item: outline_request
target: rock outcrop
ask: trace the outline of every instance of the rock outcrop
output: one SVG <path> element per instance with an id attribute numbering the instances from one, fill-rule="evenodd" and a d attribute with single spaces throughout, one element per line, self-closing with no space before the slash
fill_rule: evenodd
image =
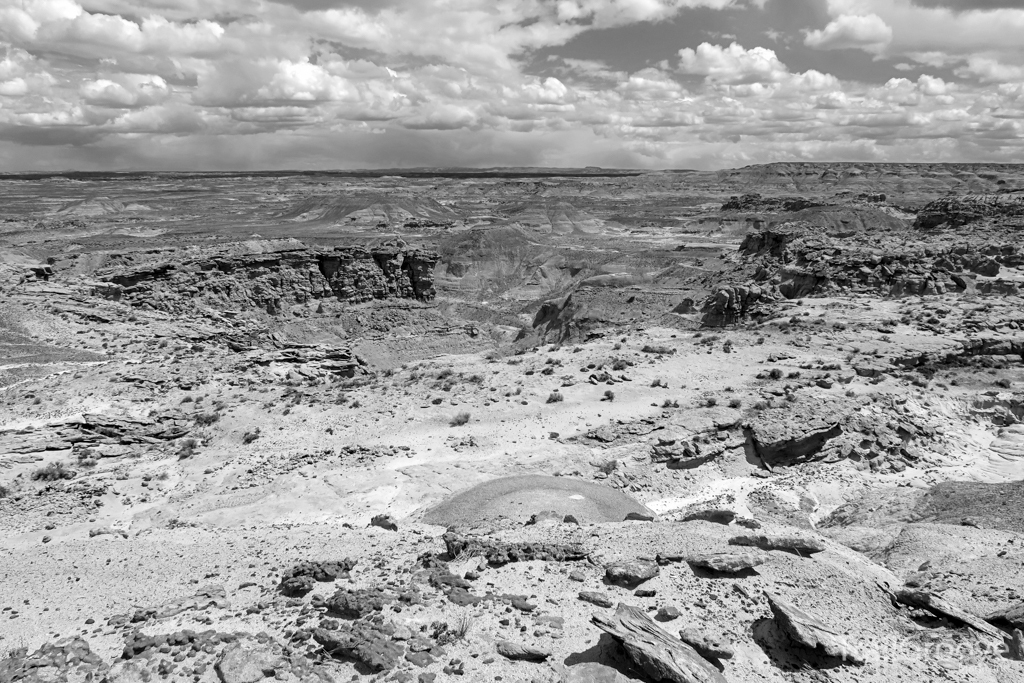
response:
<path id="1" fill-rule="evenodd" d="M 824 655 L 857 664 L 864 664 L 866 660 L 860 652 L 817 618 L 783 599 L 766 593 L 766 597 L 774 615 L 776 624 L 795 644 L 814 650 L 820 651 Z"/>
<path id="2" fill-rule="evenodd" d="M 435 294 L 432 271 L 438 256 L 432 252 L 409 248 L 402 242 L 371 247 L 350 246 L 331 249 L 308 246 L 296 240 L 250 242 L 207 250 L 197 255 L 163 254 L 128 254 L 114 261 L 120 265 L 96 272 L 99 283 L 92 289 L 96 295 L 170 313 L 185 313 L 198 303 L 220 309 L 263 310 L 271 314 L 281 313 L 292 305 L 333 298 L 350 304 L 383 299 L 432 300 Z"/>
<path id="3" fill-rule="evenodd" d="M 992 218 L 1011 219 L 1024 219 L 1024 194 L 1014 193 L 1002 194 L 975 194 L 944 197 L 927 204 L 919 213 L 914 227 L 923 230 L 930 230 L 946 228 L 955 228 Z"/>

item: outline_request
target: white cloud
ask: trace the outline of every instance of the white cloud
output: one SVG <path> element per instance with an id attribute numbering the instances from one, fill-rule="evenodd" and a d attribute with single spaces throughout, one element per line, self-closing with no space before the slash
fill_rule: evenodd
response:
<path id="1" fill-rule="evenodd" d="M 829 50 L 854 48 L 876 53 L 885 49 L 893 40 L 893 30 L 878 14 L 858 15 L 843 14 L 831 22 L 822 30 L 811 31 L 806 35 L 804 43 L 809 47 Z"/>
<path id="2" fill-rule="evenodd" d="M 734 42 L 726 48 L 703 42 L 697 49 L 685 48 L 679 51 L 680 62 L 679 69 L 682 73 L 707 76 L 709 80 L 725 83 L 779 81 L 786 77 L 788 70 L 773 50 L 761 47 L 756 47 L 749 50 Z"/>
<path id="3" fill-rule="evenodd" d="M 159 75 L 117 74 L 114 79 L 104 78 L 83 82 L 78 91 L 86 103 L 105 107 L 122 108 L 132 108 L 151 105 L 164 101 L 171 94 L 167 84 Z"/>

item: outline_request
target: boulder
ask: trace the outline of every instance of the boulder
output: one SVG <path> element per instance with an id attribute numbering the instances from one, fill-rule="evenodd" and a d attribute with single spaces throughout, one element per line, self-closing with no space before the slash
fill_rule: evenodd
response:
<path id="1" fill-rule="evenodd" d="M 395 519 L 390 515 L 380 514 L 375 516 L 371 519 L 370 526 L 378 527 L 390 531 L 398 531 L 398 525 Z"/>
<path id="2" fill-rule="evenodd" d="M 896 593 L 896 597 L 900 602 L 909 606 L 925 609 L 935 614 L 966 625 L 980 632 L 995 638 L 1002 640 L 1004 634 L 998 629 L 990 625 L 980 618 L 927 591 L 904 588 Z"/>
<path id="3" fill-rule="evenodd" d="M 728 542 L 730 545 L 739 546 L 757 547 L 763 550 L 781 550 L 800 555 L 808 555 L 823 551 L 827 548 L 823 541 L 809 536 L 797 534 L 779 535 L 757 534 L 750 534 L 731 538 Z"/>
<path id="4" fill-rule="evenodd" d="M 566 668 L 560 679 L 560 683 L 634 683 L 636 679 L 628 678 L 616 669 L 597 662 L 589 662 Z"/>
<path id="5" fill-rule="evenodd" d="M 632 560 L 613 563 L 606 567 L 606 578 L 612 583 L 629 586 L 635 586 L 653 578 L 659 574 L 660 568 L 656 563 L 642 560 Z"/>
<path id="6" fill-rule="evenodd" d="M 551 656 L 551 652 L 541 648 L 524 644 L 507 641 L 499 641 L 496 646 L 497 652 L 508 659 L 522 661 L 543 662 Z"/>
<path id="7" fill-rule="evenodd" d="M 766 592 L 765 594 L 778 626 L 789 638 L 793 643 L 854 664 L 862 664 L 866 661 L 859 651 L 817 618 L 788 602 Z"/>
<path id="8" fill-rule="evenodd" d="M 611 597 L 604 593 L 593 591 L 581 591 L 578 595 L 579 599 L 604 608 L 609 608 L 613 606 L 614 602 Z"/>
<path id="9" fill-rule="evenodd" d="M 767 561 L 767 557 L 759 553 L 705 553 L 691 555 L 686 558 L 687 563 L 695 567 L 723 573 L 738 573 L 746 571 L 763 564 Z"/>
<path id="10" fill-rule="evenodd" d="M 328 655 L 346 657 L 361 662 L 374 671 L 378 672 L 392 669 L 396 666 L 404 652 L 404 646 L 391 640 L 390 636 L 383 627 L 365 622 L 340 623 L 337 629 L 318 628 L 313 633 L 314 640 L 323 646 Z"/>
<path id="11" fill-rule="evenodd" d="M 214 667 L 221 683 L 256 683 L 267 677 L 272 677 L 278 669 L 287 668 L 288 662 L 281 654 L 275 653 L 266 645 L 250 639 L 243 639 L 230 644 L 224 651 Z"/>
<path id="12" fill-rule="evenodd" d="M 636 665 L 655 681 L 669 681 L 673 683 L 726 683 L 724 676 L 710 663 L 696 652 L 693 648 L 665 632 L 639 608 L 620 603 L 614 615 L 596 614 L 592 616 L 592 622 L 619 642 Z"/>
<path id="13" fill-rule="evenodd" d="M 689 645 L 703 657 L 712 661 L 720 659 L 731 659 L 735 653 L 734 648 L 724 640 L 713 636 L 699 629 L 692 627 L 687 627 L 679 631 L 679 636 L 682 641 Z"/>

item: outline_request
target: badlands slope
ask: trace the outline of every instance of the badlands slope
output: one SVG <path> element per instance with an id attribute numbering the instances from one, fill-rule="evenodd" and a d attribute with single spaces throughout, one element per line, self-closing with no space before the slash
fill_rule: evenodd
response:
<path id="1" fill-rule="evenodd" d="M 63 681 L 439 681 L 1024 681 L 1024 428 L 1024 305 L 1024 168 L 994 165 L 780 164 L 713 173 L 465 172 L 232 176 L 228 174 L 7 177 L 0 234 L 0 681 Z"/>

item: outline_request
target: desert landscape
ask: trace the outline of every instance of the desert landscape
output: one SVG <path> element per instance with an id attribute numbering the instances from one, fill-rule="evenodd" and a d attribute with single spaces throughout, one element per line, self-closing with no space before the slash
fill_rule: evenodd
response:
<path id="1" fill-rule="evenodd" d="M 782 163 L 720 171 L 640 172 L 587 168 L 278 173 L 43 173 L 0 176 L 0 526 L 0 681 L 224 682 L 448 681 L 1024 681 L 1024 166 L 993 164 Z"/>

